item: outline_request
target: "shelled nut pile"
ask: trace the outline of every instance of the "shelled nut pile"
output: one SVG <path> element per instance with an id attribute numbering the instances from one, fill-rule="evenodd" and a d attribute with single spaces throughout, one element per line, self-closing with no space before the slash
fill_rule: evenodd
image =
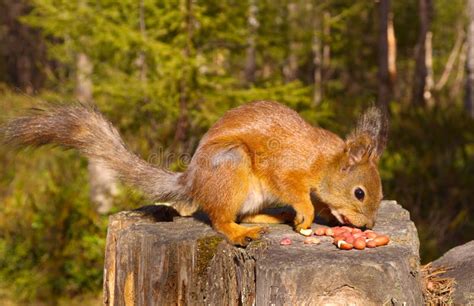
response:
<path id="1" fill-rule="evenodd" d="M 339 248 L 345 250 L 349 250 L 353 249 L 362 250 L 366 248 L 373 248 L 386 245 L 389 243 L 390 239 L 387 235 L 380 234 L 375 232 L 371 230 L 367 230 L 363 231 L 361 229 L 344 226 L 339 226 L 335 227 L 330 227 L 326 228 L 324 227 L 320 227 L 315 230 L 315 234 L 318 236 L 324 236 L 324 235 L 333 237 L 333 243 Z"/>
<path id="2" fill-rule="evenodd" d="M 370 230 L 361 231 L 362 229 L 345 226 L 338 226 L 334 227 L 319 227 L 314 231 L 314 235 L 319 236 L 329 236 L 333 237 L 333 243 L 340 249 L 345 250 L 349 250 L 353 249 L 362 250 L 366 248 L 373 248 L 383 246 L 389 244 L 390 238 L 386 235 L 380 234 Z M 311 229 L 300 230 L 301 234 L 308 237 L 304 240 L 304 244 L 318 244 L 321 242 L 316 237 L 312 236 L 313 232 Z M 284 237 L 279 244 L 283 245 L 291 245 L 292 243 L 290 238 Z"/>

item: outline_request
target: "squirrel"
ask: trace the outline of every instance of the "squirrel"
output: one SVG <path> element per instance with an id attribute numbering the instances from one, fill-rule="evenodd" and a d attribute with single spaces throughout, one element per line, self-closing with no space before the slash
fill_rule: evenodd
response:
<path id="1" fill-rule="evenodd" d="M 212 126 L 202 138 L 185 172 L 172 172 L 148 163 L 129 150 L 114 127 L 95 107 L 82 104 L 55 106 L 50 105 L 35 112 L 7 121 L 1 129 L 5 142 L 13 145 L 34 147 L 50 144 L 76 149 L 90 160 L 99 163 L 115 172 L 121 181 L 141 189 L 152 201 L 168 202 L 182 215 L 190 215 L 200 209 L 208 215 L 213 228 L 234 245 L 245 246 L 266 232 L 267 226 L 245 226 L 238 224 L 239 220 L 248 223 L 278 223 L 287 221 L 288 216 L 270 216 L 259 214 L 265 207 L 276 202 L 290 205 L 294 210 L 293 221 L 295 232 L 310 229 L 316 212 L 323 211 L 341 223 L 359 227 L 372 228 L 382 196 L 381 180 L 378 170 L 378 162 L 387 141 L 387 120 L 385 114 L 376 107 L 369 108 L 359 119 L 356 127 L 344 140 L 328 130 L 310 125 L 296 111 L 276 102 L 256 101 L 229 110 Z"/>

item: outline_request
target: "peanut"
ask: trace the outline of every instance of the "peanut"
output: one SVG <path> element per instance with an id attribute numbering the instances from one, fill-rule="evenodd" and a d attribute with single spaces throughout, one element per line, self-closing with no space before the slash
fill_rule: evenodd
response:
<path id="1" fill-rule="evenodd" d="M 327 236 L 334 236 L 334 230 L 331 228 L 326 228 L 325 233 Z"/>
<path id="2" fill-rule="evenodd" d="M 305 236 L 309 236 L 312 235 L 313 232 L 312 229 L 300 229 L 299 233 Z"/>
<path id="3" fill-rule="evenodd" d="M 390 240 L 388 236 L 384 235 L 381 235 L 376 237 L 372 240 L 376 243 L 377 248 L 379 246 L 383 246 L 388 244 Z"/>
<path id="4" fill-rule="evenodd" d="M 321 236 L 325 235 L 326 231 L 327 230 L 323 227 L 320 227 L 315 230 L 315 235 L 320 236 Z"/>
<path id="5" fill-rule="evenodd" d="M 347 239 L 344 239 L 347 243 L 352 244 L 353 244 L 355 240 L 353 236 L 351 235 L 349 235 L 345 238 Z"/>
<path id="6" fill-rule="evenodd" d="M 366 242 L 366 247 L 369 248 L 373 248 L 377 247 L 377 245 L 374 240 L 370 240 Z"/>
<path id="7" fill-rule="evenodd" d="M 292 243 L 291 239 L 290 239 L 286 237 L 284 238 L 280 241 L 280 245 L 291 245 Z"/>
<path id="8" fill-rule="evenodd" d="M 360 237 L 356 239 L 353 244 L 354 248 L 355 248 L 359 250 L 361 250 L 365 249 L 366 245 L 366 243 L 365 238 L 361 237 Z"/>
<path id="9" fill-rule="evenodd" d="M 334 236 L 335 236 L 344 232 L 346 232 L 339 227 L 335 227 L 333 228 Z"/>
<path id="10" fill-rule="evenodd" d="M 377 235 L 375 232 L 367 232 L 366 230 L 365 235 L 366 237 L 370 239 L 373 239 L 378 236 Z"/>
<path id="11" fill-rule="evenodd" d="M 321 241 L 317 238 L 313 236 L 311 237 L 309 237 L 305 238 L 304 243 L 305 244 L 319 244 L 320 242 Z"/>
<path id="12" fill-rule="evenodd" d="M 340 240 L 337 245 L 339 249 L 346 250 L 351 250 L 353 247 L 353 245 L 344 241 L 345 240 Z"/>
<path id="13" fill-rule="evenodd" d="M 338 236 L 334 236 L 334 241 L 333 239 L 334 244 L 335 244 L 337 245 L 339 241 L 343 240 L 346 238 L 342 235 L 336 235 Z"/>

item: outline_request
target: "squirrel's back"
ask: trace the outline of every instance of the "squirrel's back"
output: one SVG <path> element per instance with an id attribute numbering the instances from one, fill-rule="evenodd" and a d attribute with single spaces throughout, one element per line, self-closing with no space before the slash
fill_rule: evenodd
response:
<path id="1" fill-rule="evenodd" d="M 239 144 L 245 146 L 251 156 L 255 159 L 260 158 L 260 160 L 269 157 L 266 161 L 265 165 L 276 167 L 280 164 L 288 164 L 293 163 L 292 168 L 309 167 L 315 159 L 322 155 L 328 156 L 340 152 L 344 149 L 344 141 L 337 135 L 327 130 L 311 126 L 295 111 L 279 103 L 268 101 L 257 101 L 229 110 L 213 125 L 202 139 L 198 150 L 203 147 L 220 143 L 224 145 Z"/>

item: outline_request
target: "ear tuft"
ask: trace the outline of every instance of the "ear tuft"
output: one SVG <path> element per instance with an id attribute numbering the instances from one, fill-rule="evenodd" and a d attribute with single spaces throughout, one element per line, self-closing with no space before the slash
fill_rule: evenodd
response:
<path id="1" fill-rule="evenodd" d="M 356 127 L 349 135 L 346 140 L 347 166 L 350 167 L 356 164 L 370 159 L 376 162 L 378 161 L 386 145 L 388 137 L 388 116 L 382 112 L 378 107 L 370 107 L 359 119 Z"/>
<path id="2" fill-rule="evenodd" d="M 343 168 L 346 170 L 357 164 L 362 163 L 368 160 L 368 159 L 372 154 L 374 148 L 371 140 L 368 135 L 360 135 L 359 137 L 346 140 L 346 147 L 345 151 L 346 157 L 346 162 Z"/>

